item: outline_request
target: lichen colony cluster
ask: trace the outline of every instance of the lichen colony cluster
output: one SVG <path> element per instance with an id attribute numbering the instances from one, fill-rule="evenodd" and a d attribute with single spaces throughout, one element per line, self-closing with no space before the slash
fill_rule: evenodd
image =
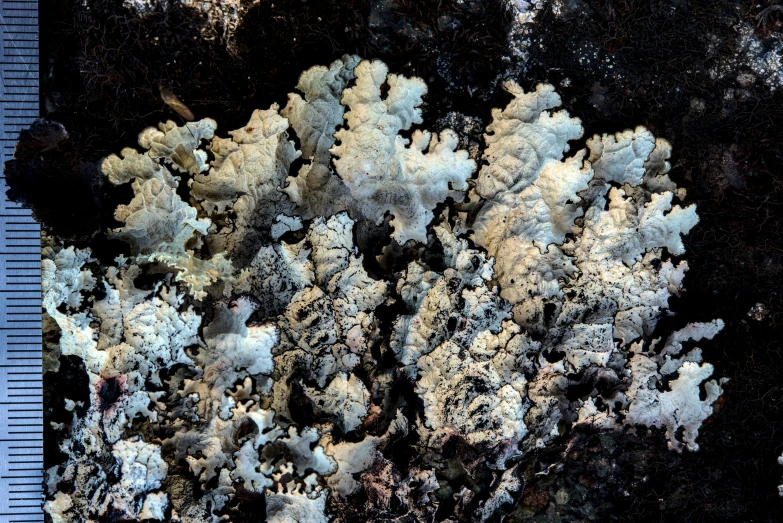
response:
<path id="1" fill-rule="evenodd" d="M 128 243 L 132 252 L 103 267 L 85 251 L 49 239 L 44 247 L 43 278 L 45 325 L 53 354 L 80 357 L 89 377 L 89 404 L 68 401 L 74 422 L 59 426 L 65 462 L 46 471 L 47 511 L 54 522 L 149 519 L 188 522 L 231 521 L 231 504 L 241 496 L 264 496 L 268 522 L 431 521 L 446 499 L 461 520 L 488 521 L 521 488 L 518 459 L 583 424 L 602 430 L 664 429 L 671 449 L 697 449 L 698 430 L 723 391 L 692 342 L 711 338 L 723 327 L 720 320 L 663 333 L 655 329 L 672 295 L 680 292 L 687 265 L 681 238 L 698 222 L 694 207 L 673 204 L 685 194 L 668 177 L 670 145 L 642 128 L 589 138 L 584 148 L 570 152 L 584 132 L 579 120 L 558 109 L 560 98 L 549 84 L 526 93 L 512 80 L 505 85 L 512 101 L 493 112 L 482 157 L 471 159 L 452 130 L 435 133 L 419 130 L 424 81 L 390 74 L 383 63 L 348 57 L 304 72 L 286 106 L 254 111 L 247 125 L 221 138 L 212 119 L 143 130 L 137 148 L 104 159 L 101 169 L 113 185 L 130 184 L 134 196 L 114 214 L 122 225 L 106 233 Z M 463 453 L 481 457 L 461 464 L 469 474 L 491 478 L 483 491 L 450 489 L 446 478 Z M 410 454 L 405 470 L 392 458 L 399 448 Z"/>

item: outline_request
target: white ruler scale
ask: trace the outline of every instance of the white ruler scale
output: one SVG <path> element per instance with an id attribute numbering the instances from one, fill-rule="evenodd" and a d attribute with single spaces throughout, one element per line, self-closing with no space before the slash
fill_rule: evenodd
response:
<path id="1" fill-rule="evenodd" d="M 40 228 L 29 211 L 6 199 L 6 184 L 3 176 L 0 180 L 0 523 L 30 523 L 43 521 L 43 418 L 42 395 L 40 257 Z M 38 0 L 0 0 L 0 159 L 3 163 L 12 158 L 19 131 L 28 127 L 39 115 Z"/>

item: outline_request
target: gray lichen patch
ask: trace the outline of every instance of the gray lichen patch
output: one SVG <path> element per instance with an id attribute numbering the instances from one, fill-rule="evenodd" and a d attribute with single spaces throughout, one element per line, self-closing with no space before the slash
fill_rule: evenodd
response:
<path id="1" fill-rule="evenodd" d="M 656 328 L 687 271 L 682 238 L 698 221 L 694 207 L 674 204 L 686 196 L 668 177 L 670 145 L 643 128 L 595 136 L 580 145 L 582 122 L 557 108 L 562 101 L 550 84 L 526 92 L 512 81 L 505 85 L 513 97 L 488 126 L 480 171 L 451 129 L 435 134 L 411 128 L 423 122 L 424 80 L 390 74 L 385 63 L 346 56 L 327 67 L 306 70 L 287 106 L 255 111 L 244 126 L 221 138 L 215 120 L 162 124 L 139 134 L 140 151 L 128 149 L 103 161 L 103 173 L 113 185 L 131 184 L 132 198 L 114 212 L 121 225 L 105 233 L 130 245 L 130 254 L 102 267 L 88 250 L 49 242 L 44 250 L 43 287 L 50 351 L 82 360 L 89 383 L 89 404 L 68 403 L 73 421 L 57 425 L 65 461 L 47 470 L 47 511 L 54 521 L 97 521 L 107 518 L 205 522 L 226 520 L 252 496 L 264 497 L 267 521 L 371 520 L 389 517 L 427 521 L 446 511 L 468 521 L 488 521 L 519 496 L 556 513 L 573 502 L 573 491 L 527 492 L 520 460 L 586 428 L 619 434 L 643 427 L 664 429 L 669 448 L 698 450 L 697 435 L 723 388 L 693 343 L 716 336 L 723 322 L 692 323 L 664 337 Z M 376 249 L 362 249 L 357 240 L 359 225 L 382 238 L 395 271 L 380 272 Z M 298 173 L 290 172 L 299 155 L 306 156 Z"/>

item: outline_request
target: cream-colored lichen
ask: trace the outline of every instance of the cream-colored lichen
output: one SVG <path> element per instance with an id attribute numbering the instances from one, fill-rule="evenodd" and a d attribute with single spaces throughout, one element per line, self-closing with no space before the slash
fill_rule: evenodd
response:
<path id="1" fill-rule="evenodd" d="M 426 226 L 432 220 L 434 207 L 448 197 L 459 197 L 467 188 L 467 181 L 476 166 L 465 151 L 457 151 L 457 135 L 448 129 L 437 135 L 417 130 L 413 134 L 410 141 L 399 136 L 400 131 L 409 130 L 413 124 L 422 123 L 420 106 L 427 87 L 421 79 L 404 77 L 388 73 L 386 65 L 379 61 L 362 61 L 354 70 L 356 85 L 343 91 L 342 103 L 349 108 L 345 115 L 346 128 L 338 130 L 334 136 L 340 143 L 332 147 L 336 172 L 360 206 L 364 216 L 375 216 L 379 222 L 387 211 L 392 215 L 393 236 L 400 244 L 410 239 L 422 241 L 426 238 Z M 387 95 L 382 98 L 381 87 L 385 82 L 389 87 Z"/>
<path id="2" fill-rule="evenodd" d="M 128 148 L 103 160 L 102 170 L 113 185 L 129 183 L 134 195 L 113 213 L 119 224 L 105 234 L 129 244 L 130 257 L 95 260 L 90 252 L 47 240 L 42 263 L 42 300 L 46 315 L 48 360 L 63 355 L 81 360 L 89 382 L 89 402 L 64 397 L 72 422 L 54 424 L 65 461 L 48 469 L 46 511 L 55 522 L 95 521 L 114 517 L 197 523 L 226 521 L 244 499 L 264 496 L 267 521 L 392 520 L 433 521 L 444 499 L 454 496 L 460 520 L 489 521 L 522 494 L 521 458 L 581 424 L 604 430 L 661 429 L 673 450 L 697 450 L 700 425 L 712 414 L 724 382 L 691 344 L 714 338 L 723 322 L 690 323 L 668 335 L 657 335 L 671 296 L 682 292 L 686 268 L 683 238 L 698 222 L 694 206 L 677 205 L 685 196 L 668 175 L 671 145 L 642 128 L 588 138 L 580 149 L 581 122 L 558 108 L 562 100 L 548 84 L 527 93 L 512 81 L 504 84 L 513 97 L 506 108 L 493 110 L 478 178 L 469 182 L 475 167 L 453 131 L 406 133 L 419 124 L 426 87 L 421 79 L 389 74 L 384 63 L 345 56 L 328 66 L 305 70 L 286 106 L 254 111 L 247 125 L 222 138 L 210 118 L 180 126 L 170 122 L 140 133 L 140 151 Z M 464 484 L 452 491 L 452 479 L 471 474 L 492 479 L 480 497 Z M 416 454 L 399 469 L 400 452 Z M 290 169 L 303 156 L 299 173 Z"/>

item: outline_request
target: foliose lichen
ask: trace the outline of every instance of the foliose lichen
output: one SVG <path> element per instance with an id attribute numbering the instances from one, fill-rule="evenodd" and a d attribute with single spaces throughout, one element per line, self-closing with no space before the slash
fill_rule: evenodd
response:
<path id="1" fill-rule="evenodd" d="M 426 88 L 423 80 L 390 74 L 383 63 L 346 56 L 330 65 L 305 71 L 286 106 L 254 111 L 247 125 L 220 138 L 213 119 L 143 130 L 138 139 L 143 152 L 128 148 L 104 161 L 101 169 L 112 184 L 131 183 L 133 198 L 114 213 L 121 225 L 105 233 L 129 244 L 131 255 L 102 265 L 86 251 L 47 241 L 43 264 L 43 299 L 47 327 L 59 335 L 58 354 L 80 358 L 89 377 L 90 403 L 74 410 L 72 423 L 59 425 L 64 462 L 47 470 L 47 512 L 55 522 L 98 521 L 105 517 L 189 522 L 230 521 L 237 498 L 249 492 L 264 497 L 268 521 L 433 520 L 439 506 L 450 506 L 455 520 L 487 521 L 522 488 L 518 461 L 579 425 L 604 430 L 665 429 L 670 448 L 697 450 L 698 431 L 723 389 L 693 343 L 716 336 L 723 322 L 690 324 L 664 337 L 655 330 L 672 294 L 680 293 L 686 266 L 682 237 L 698 223 L 695 207 L 672 204 L 686 195 L 668 178 L 670 145 L 642 128 L 593 137 L 571 155 L 572 143 L 583 136 L 580 120 L 559 109 L 560 98 L 549 84 L 527 93 L 511 80 L 505 87 L 514 96 L 506 108 L 494 111 L 479 172 L 451 129 L 436 135 L 416 129 Z M 397 272 L 383 271 L 378 248 L 358 242 L 357 225 L 417 254 Z M 448 485 L 458 469 L 476 479 L 456 492 Z M 403 468 L 396 456 L 401 445 L 410 455 Z M 290 167 L 300 155 L 305 162 L 295 174 Z"/>

